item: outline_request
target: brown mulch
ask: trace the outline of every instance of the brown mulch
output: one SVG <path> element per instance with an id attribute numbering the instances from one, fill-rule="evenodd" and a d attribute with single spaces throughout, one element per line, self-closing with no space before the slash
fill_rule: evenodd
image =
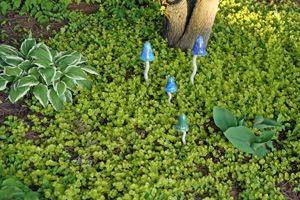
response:
<path id="1" fill-rule="evenodd" d="M 0 25 L 3 21 L 7 21 L 5 25 L 0 26 L 0 32 L 7 34 L 7 37 L 0 37 L 0 43 L 8 44 L 18 48 L 24 39 L 23 34 L 27 32 L 24 29 L 32 31 L 34 39 L 47 39 L 54 36 L 53 31 L 59 32 L 62 27 L 68 23 L 68 19 L 60 22 L 53 22 L 41 24 L 34 18 L 28 15 L 21 16 L 14 11 L 8 11 L 4 17 L 0 12 Z M 0 91 L 0 126 L 2 126 L 7 116 L 12 115 L 22 119 L 29 124 L 31 123 L 27 116 L 34 114 L 41 115 L 30 110 L 28 106 L 24 101 L 20 100 L 14 104 L 11 103 L 8 98 L 8 94 Z M 293 192 L 295 186 L 288 182 L 282 182 L 277 185 L 280 189 L 281 193 L 288 199 L 300 199 L 300 192 Z M 68 6 L 68 10 L 78 10 L 86 14 L 96 13 L 98 10 L 98 4 L 93 4 L 89 5 L 84 3 L 79 4 L 73 3 Z M 230 194 L 235 200 L 237 200 L 241 189 L 236 182 L 232 187 Z M 24 139 L 41 140 L 38 133 L 29 130 L 24 137 Z M 219 131 L 212 120 L 204 125 L 205 130 L 209 136 L 210 133 L 208 127 L 212 127 L 215 131 Z M 198 165 L 196 171 L 197 172 L 201 172 L 205 177 L 209 172 L 207 167 Z M 287 1 L 277 0 L 256 0 L 259 1 L 264 1 L 267 3 L 273 2 L 278 5 L 279 4 Z M 150 133 L 136 127 L 136 131 L 144 137 L 145 137 Z M 202 199 L 209 196 L 208 194 L 200 195 L 196 193 L 194 199 Z M 293 163 L 291 173 L 295 173 L 298 169 L 296 164 Z M 300 8 L 300 0 L 292 0 L 293 2 L 297 2 Z M 121 152 L 117 148 L 114 153 L 118 154 Z M 219 148 L 220 153 L 224 154 L 223 149 Z M 279 144 L 274 143 L 275 148 Z M 101 123 L 105 123 L 105 121 L 101 121 Z M 130 77 L 130 74 L 126 75 Z M 189 191 L 186 192 L 188 195 Z"/>

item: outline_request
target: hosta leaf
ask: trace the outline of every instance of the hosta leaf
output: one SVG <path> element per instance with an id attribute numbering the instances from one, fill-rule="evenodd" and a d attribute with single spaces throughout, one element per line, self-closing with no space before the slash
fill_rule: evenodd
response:
<path id="1" fill-rule="evenodd" d="M 67 90 L 66 89 L 64 96 L 65 94 L 66 102 L 68 103 L 72 103 L 73 102 L 72 99 L 72 95 L 71 91 Z"/>
<path id="2" fill-rule="evenodd" d="M 2 67 L 2 68 L 9 65 L 6 63 L 5 62 L 1 57 L 0 55 L 0 67 Z"/>
<path id="3" fill-rule="evenodd" d="M 251 145 L 256 142 L 257 142 L 257 138 L 256 137 L 252 131 L 246 127 L 242 126 L 237 126 L 239 127 L 232 127 L 226 130 L 224 133 L 228 140 L 237 148 L 242 151 L 249 153 L 255 153 L 255 152 L 251 147 Z"/>
<path id="4" fill-rule="evenodd" d="M 12 176 L 14 177 L 10 177 L 6 179 L 2 182 L 1 187 L 8 186 L 13 186 L 18 188 L 22 188 L 24 187 L 23 183 L 19 181 L 16 177 Z"/>
<path id="5" fill-rule="evenodd" d="M 263 118 L 263 116 L 261 115 L 257 115 L 257 117 L 255 121 L 254 126 L 255 128 L 260 129 L 272 127 L 283 127 L 283 126 L 275 121 L 274 121 L 270 119 Z"/>
<path id="6" fill-rule="evenodd" d="M 260 147 L 265 145 L 265 143 L 253 143 L 251 146 L 251 147 L 255 152 L 257 148 L 261 148 Z"/>
<path id="7" fill-rule="evenodd" d="M 14 80 L 12 82 L 12 86 L 10 87 L 14 87 L 15 91 L 16 90 L 18 85 L 18 80 L 22 77 L 14 76 Z"/>
<path id="8" fill-rule="evenodd" d="M 43 106 L 44 107 L 46 107 L 48 103 L 48 87 L 46 85 L 42 84 L 38 84 L 38 85 L 34 87 L 33 92 L 34 95 L 39 101 Z"/>
<path id="9" fill-rule="evenodd" d="M 47 68 L 45 69 L 39 69 L 41 75 L 45 81 L 47 85 L 50 85 L 54 79 L 56 72 L 54 68 Z"/>
<path id="10" fill-rule="evenodd" d="M 50 67 L 51 62 L 49 60 L 43 59 L 37 59 L 33 61 L 32 64 L 33 64 L 39 67 L 39 68 L 43 68 L 44 69 Z"/>
<path id="11" fill-rule="evenodd" d="M 24 61 L 18 65 L 19 68 L 26 72 L 31 68 L 33 67 L 33 66 L 29 60 L 26 60 Z"/>
<path id="12" fill-rule="evenodd" d="M 77 64 L 81 64 L 87 62 L 89 60 L 87 58 L 81 55 L 80 60 Z"/>
<path id="13" fill-rule="evenodd" d="M 263 146 L 258 147 L 255 152 L 256 155 L 260 157 L 262 157 L 266 155 L 270 152 L 268 149 L 266 149 L 265 145 L 261 145 Z"/>
<path id="14" fill-rule="evenodd" d="M 0 44 L 0 55 L 13 55 L 18 56 L 19 54 L 18 50 L 16 48 L 9 45 L 4 44 Z"/>
<path id="15" fill-rule="evenodd" d="M 52 55 L 50 51 L 49 47 L 42 43 L 39 43 L 33 52 L 32 51 L 31 57 L 34 59 L 42 59 L 49 63 L 52 63 L 53 60 Z"/>
<path id="16" fill-rule="evenodd" d="M 17 66 L 24 61 L 24 59 L 18 56 L 12 55 L 7 55 L 5 56 L 1 56 L 1 57 L 6 64 L 7 62 L 7 64 L 12 66 L 15 67 Z"/>
<path id="17" fill-rule="evenodd" d="M 77 67 L 73 66 L 68 66 L 70 67 L 67 67 L 65 75 L 66 76 L 69 78 L 77 80 L 86 80 L 87 78 L 87 77 L 84 71 Z"/>
<path id="18" fill-rule="evenodd" d="M 33 75 L 29 75 L 24 77 L 19 80 L 18 87 L 30 86 L 34 86 L 38 84 L 39 84 L 39 82 L 37 78 Z"/>
<path id="19" fill-rule="evenodd" d="M 58 64 L 56 65 L 63 63 L 61 64 L 72 65 L 76 65 L 80 60 L 81 55 L 80 52 L 72 51 L 74 52 L 69 53 L 71 54 L 66 54 L 60 57 L 55 60 L 55 64 Z"/>
<path id="20" fill-rule="evenodd" d="M 22 189 L 15 187 L 10 187 L 6 186 L 8 187 L 2 188 L 1 187 L 0 194 L 1 199 L 14 199 L 18 198 L 19 199 L 23 199 L 25 197 L 25 193 L 22 190 Z"/>
<path id="21" fill-rule="evenodd" d="M 58 96 L 61 96 L 66 90 L 66 84 L 62 81 L 57 81 L 56 85 L 55 83 L 55 88 L 54 88 L 57 93 Z"/>
<path id="22" fill-rule="evenodd" d="M 76 80 L 77 85 L 78 85 L 84 88 L 91 90 L 92 88 L 92 84 L 87 80 Z"/>
<path id="23" fill-rule="evenodd" d="M 28 71 L 29 76 L 30 75 L 34 75 L 38 80 L 40 76 L 40 73 L 37 67 L 34 67 L 32 68 Z"/>
<path id="24" fill-rule="evenodd" d="M 28 191 L 30 192 L 26 193 L 26 195 L 24 199 L 25 200 L 39 200 L 40 198 L 40 194 L 38 192 Z"/>
<path id="25" fill-rule="evenodd" d="M 26 59 L 29 60 L 31 55 L 34 51 L 36 49 L 36 45 L 34 46 L 29 50 L 27 54 Z"/>
<path id="26" fill-rule="evenodd" d="M 66 84 L 67 88 L 74 90 L 72 89 L 76 89 L 75 81 L 73 79 L 66 77 L 65 77 L 61 80 Z"/>
<path id="27" fill-rule="evenodd" d="M 66 98 L 65 94 L 63 94 L 58 97 L 60 98 L 62 102 L 66 102 Z"/>
<path id="28" fill-rule="evenodd" d="M 213 115 L 214 121 L 217 127 L 218 126 L 224 133 L 228 128 L 232 127 L 236 127 L 237 125 L 237 121 L 234 115 L 228 110 L 224 108 L 221 108 L 217 106 L 214 106 L 213 111 Z"/>
<path id="29" fill-rule="evenodd" d="M 80 69 L 81 69 L 91 74 L 99 75 L 99 73 L 97 69 L 93 67 L 86 65 L 80 65 Z"/>
<path id="30" fill-rule="evenodd" d="M 9 76 L 4 74 L 0 74 L 0 78 L 4 79 L 10 82 L 12 82 L 14 80 L 15 76 Z"/>
<path id="31" fill-rule="evenodd" d="M 4 67 L 4 74 L 11 76 L 17 76 L 21 75 L 22 71 L 19 67 L 14 67 L 6 66 L 8 67 Z"/>
<path id="32" fill-rule="evenodd" d="M 31 88 L 27 86 L 24 87 L 11 87 L 10 89 L 9 98 L 12 103 L 14 103 L 24 96 L 29 90 Z"/>
<path id="33" fill-rule="evenodd" d="M 0 91 L 5 90 L 6 86 L 8 82 L 7 80 L 0 78 Z"/>
<path id="34" fill-rule="evenodd" d="M 238 127 L 239 126 L 246 126 L 244 119 L 245 118 L 247 114 L 245 113 L 243 114 L 238 117 L 236 117 Z"/>
<path id="35" fill-rule="evenodd" d="M 21 45 L 20 51 L 26 58 L 28 53 L 36 44 L 36 43 L 35 39 L 29 38 L 27 39 L 25 39 L 23 43 Z"/>
<path id="36" fill-rule="evenodd" d="M 259 137 L 259 142 L 264 143 L 268 142 L 269 141 L 273 138 L 276 133 L 276 130 L 271 130 L 273 131 L 266 131 L 262 132 L 260 136 Z"/>
<path id="37" fill-rule="evenodd" d="M 63 108 L 63 102 L 58 96 L 54 90 L 54 89 L 51 88 L 48 92 L 48 95 L 47 95 L 51 104 L 52 104 L 53 108 L 57 111 Z"/>
<path id="38" fill-rule="evenodd" d="M 61 63 L 57 65 L 57 69 L 58 69 L 63 72 L 65 71 L 65 70 L 68 66 L 68 65 Z"/>
<path id="39" fill-rule="evenodd" d="M 50 48 L 50 52 L 53 58 L 56 59 L 54 58 L 58 55 L 58 51 L 51 49 Z"/>
<path id="40" fill-rule="evenodd" d="M 274 148 L 274 147 L 271 140 L 265 143 L 270 147 L 273 152 Z"/>
<path id="41" fill-rule="evenodd" d="M 61 78 L 62 74 L 60 71 L 56 71 L 56 76 L 55 74 L 54 80 L 59 80 Z"/>
<path id="42" fill-rule="evenodd" d="M 257 115 L 255 120 L 253 126 L 254 127 L 258 124 L 262 123 L 264 119 L 265 118 L 261 115 Z"/>

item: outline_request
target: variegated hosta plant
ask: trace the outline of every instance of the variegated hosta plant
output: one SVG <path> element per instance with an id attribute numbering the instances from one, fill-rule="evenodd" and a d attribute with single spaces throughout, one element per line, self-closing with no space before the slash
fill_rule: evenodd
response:
<path id="1" fill-rule="evenodd" d="M 87 73 L 99 75 L 98 71 L 93 67 L 85 65 L 87 58 L 81 55 L 81 53 L 75 51 L 63 52 L 58 52 L 41 43 L 36 44 L 36 40 L 32 38 L 32 34 L 30 33 L 29 37 L 21 44 L 20 51 L 13 47 L 5 44 L 0 44 L 0 91 L 4 90 L 9 82 L 12 83 L 10 87 L 9 98 L 12 103 L 14 103 L 28 93 L 33 94 L 45 108 L 50 101 L 55 110 L 59 110 L 63 108 L 63 102 L 72 102 L 72 94 L 70 90 L 74 89 L 79 86 L 89 89 L 93 88 L 91 84 L 87 79 Z"/>

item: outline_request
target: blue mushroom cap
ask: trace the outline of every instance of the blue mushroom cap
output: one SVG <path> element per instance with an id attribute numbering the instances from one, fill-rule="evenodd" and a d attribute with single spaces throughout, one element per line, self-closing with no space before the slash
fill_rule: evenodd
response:
<path id="1" fill-rule="evenodd" d="M 202 37 L 200 37 L 202 36 L 198 37 L 191 52 L 193 55 L 202 56 L 206 55 L 207 53 L 205 47 L 204 41 Z"/>
<path id="2" fill-rule="evenodd" d="M 139 58 L 144 61 L 153 61 L 155 58 L 153 54 L 153 52 L 151 46 L 149 42 L 146 42 L 144 45 L 142 52 Z"/>
<path id="3" fill-rule="evenodd" d="M 171 76 L 170 76 L 167 82 L 167 84 L 165 88 L 163 89 L 167 92 L 172 92 L 170 93 L 175 92 L 177 91 L 177 87 L 176 89 L 174 78 Z"/>

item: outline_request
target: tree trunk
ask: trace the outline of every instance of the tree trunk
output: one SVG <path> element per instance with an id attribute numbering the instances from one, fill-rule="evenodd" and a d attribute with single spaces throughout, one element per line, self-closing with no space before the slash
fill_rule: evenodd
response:
<path id="1" fill-rule="evenodd" d="M 168 5 L 167 4 L 166 9 L 168 16 L 164 17 L 163 33 L 163 37 L 168 39 L 169 47 L 172 47 L 176 49 L 180 48 L 181 50 L 185 52 L 189 49 L 192 49 L 197 37 L 202 36 L 207 47 L 208 41 L 214 21 L 218 8 L 219 0 L 173 0 L 171 1 L 167 1 Z"/>

